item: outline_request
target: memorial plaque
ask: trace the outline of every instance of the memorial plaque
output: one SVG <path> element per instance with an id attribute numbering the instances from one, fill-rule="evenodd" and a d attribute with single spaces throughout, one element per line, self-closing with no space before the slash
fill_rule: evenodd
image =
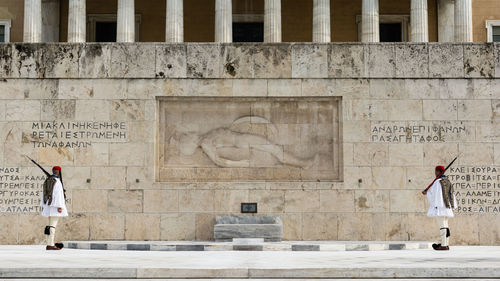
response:
<path id="1" fill-rule="evenodd" d="M 159 102 L 160 114 L 159 131 L 159 181 L 246 181 L 250 180 L 281 181 L 296 181 L 340 180 L 339 168 L 341 160 L 339 134 L 339 98 L 161 98 Z"/>

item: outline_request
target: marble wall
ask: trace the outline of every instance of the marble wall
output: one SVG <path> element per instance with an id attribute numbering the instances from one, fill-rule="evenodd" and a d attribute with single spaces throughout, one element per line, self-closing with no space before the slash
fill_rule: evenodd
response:
<path id="1" fill-rule="evenodd" d="M 241 202 L 258 202 L 260 214 L 281 215 L 284 223 L 284 238 L 290 240 L 435 240 L 439 234 L 435 221 L 426 217 L 426 198 L 419 193 L 433 178 L 433 167 L 459 157 L 449 175 L 456 188 L 460 208 L 451 223 L 453 244 L 500 244 L 500 44 L 179 44 L 0 44 L 0 244 L 36 244 L 44 241 L 43 229 L 46 222 L 38 213 L 38 201 L 42 174 L 23 156 L 30 156 L 45 166 L 61 165 L 71 214 L 59 227 L 58 240 L 117 239 L 144 240 L 208 240 L 213 238 L 215 215 L 239 214 Z M 297 178 L 296 168 L 284 163 L 267 151 L 247 173 L 228 178 L 217 169 L 228 169 L 215 163 L 198 143 L 186 146 L 178 140 L 193 140 L 183 134 L 196 132 L 198 137 L 220 127 L 239 133 L 249 123 L 241 118 L 236 129 L 230 125 L 243 116 L 241 107 L 279 104 L 305 107 L 304 124 L 318 128 L 311 112 L 325 104 L 327 114 L 339 116 L 326 130 L 311 135 L 283 134 L 286 130 L 278 130 L 279 137 L 271 144 L 299 143 L 304 141 L 312 146 L 331 138 L 331 145 L 318 160 L 322 168 L 327 157 L 333 162 L 325 174 Z M 285 168 L 283 174 L 262 175 L 262 166 Z M 259 136 L 259 127 L 251 127 L 243 141 Z M 313 154 L 300 151 L 298 160 L 307 162 Z M 257 124 L 275 123 L 270 117 Z M 210 173 L 199 168 L 204 164 L 211 168 Z M 309 153 L 322 146 L 306 148 Z M 195 125 L 196 130 L 181 131 Z M 189 171 L 178 171 L 188 165 Z M 164 171 L 175 171 L 175 177 Z"/>

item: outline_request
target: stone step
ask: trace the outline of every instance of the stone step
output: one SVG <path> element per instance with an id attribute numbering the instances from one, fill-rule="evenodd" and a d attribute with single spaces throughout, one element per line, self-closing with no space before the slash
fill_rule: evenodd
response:
<path id="1" fill-rule="evenodd" d="M 139 280 L 144 281 L 179 281 L 185 279 L 56 279 L 62 281 L 135 281 Z M 418 279 L 418 281 L 463 281 L 463 279 Z M 215 279 L 211 278 L 210 281 L 248 281 L 248 279 Z M 415 281 L 415 279 L 376 279 L 376 281 L 391 281 L 395 280 L 404 281 Z M 292 281 L 292 279 L 259 279 L 259 281 Z M 354 280 L 356 279 L 322 279 L 322 281 L 343 281 Z M 498 281 L 498 279 L 479 279 L 482 281 Z M 207 281 L 207 279 L 190 279 L 190 281 Z M 23 281 L 41 281 L 38 279 L 23 279 Z M 318 279 L 300 279 L 300 281 L 305 281 L 316 280 Z"/>
<path id="2" fill-rule="evenodd" d="M 63 241 L 65 247 L 71 249 L 94 250 L 114 250 L 149 251 L 319 251 L 326 252 L 349 251 L 371 251 L 431 249 L 432 242 L 404 241 L 391 242 L 353 241 L 294 241 L 272 242 L 263 242 L 253 239 L 239 239 L 232 242 L 199 242 L 195 241 L 191 242 L 181 241 Z"/>
<path id="3" fill-rule="evenodd" d="M 389 267 L 379 268 L 363 268 L 343 267 L 329 268 L 325 267 L 313 268 L 194 268 L 135 268 L 131 267 L 125 268 L 88 267 L 72 268 L 55 267 L 37 268 L 0 268 L 0 280 L 11 279 L 64 279 L 104 279 L 166 279 L 206 279 L 221 278 L 225 280 L 230 279 L 274 279 L 290 280 L 321 279 L 343 279 L 347 280 L 358 279 L 417 279 L 434 278 L 434 280 L 446 280 L 457 278 L 479 280 L 495 278 L 500 275 L 500 268 L 478 267 L 444 268 L 398 267 Z"/>

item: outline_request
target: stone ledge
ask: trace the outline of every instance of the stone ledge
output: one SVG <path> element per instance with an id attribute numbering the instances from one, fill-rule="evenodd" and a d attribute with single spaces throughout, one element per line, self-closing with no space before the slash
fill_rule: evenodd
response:
<path id="1" fill-rule="evenodd" d="M 373 43 L 369 44 L 353 43 L 337 43 L 323 44 L 311 43 L 249 44 L 189 43 L 179 44 L 157 43 L 87 43 L 81 44 L 59 43 L 13 43 L 0 45 L 0 78 L 207 78 L 245 78 L 249 79 L 262 78 L 487 78 L 500 77 L 500 43 Z"/>
<path id="2" fill-rule="evenodd" d="M 70 249 L 95 250 L 117 250 L 140 251 L 316 251 L 327 252 L 350 251 L 382 251 L 431 249 L 431 242 L 411 241 L 399 241 L 389 242 L 367 241 L 299 241 L 273 242 L 266 242 L 250 241 L 250 243 L 226 242 L 188 242 L 180 241 L 176 242 L 164 241 L 64 241 L 65 247 Z"/>

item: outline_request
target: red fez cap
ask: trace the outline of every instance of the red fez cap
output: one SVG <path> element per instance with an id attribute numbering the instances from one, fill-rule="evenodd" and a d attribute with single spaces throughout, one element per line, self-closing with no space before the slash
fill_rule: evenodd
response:
<path id="1" fill-rule="evenodd" d="M 437 167 L 436 165 L 435 170 L 443 172 L 445 171 L 445 167 L 440 165 L 438 166 Z"/>
<path id="2" fill-rule="evenodd" d="M 55 166 L 51 169 L 54 171 L 55 170 L 61 171 L 61 167 L 59 166 Z"/>

